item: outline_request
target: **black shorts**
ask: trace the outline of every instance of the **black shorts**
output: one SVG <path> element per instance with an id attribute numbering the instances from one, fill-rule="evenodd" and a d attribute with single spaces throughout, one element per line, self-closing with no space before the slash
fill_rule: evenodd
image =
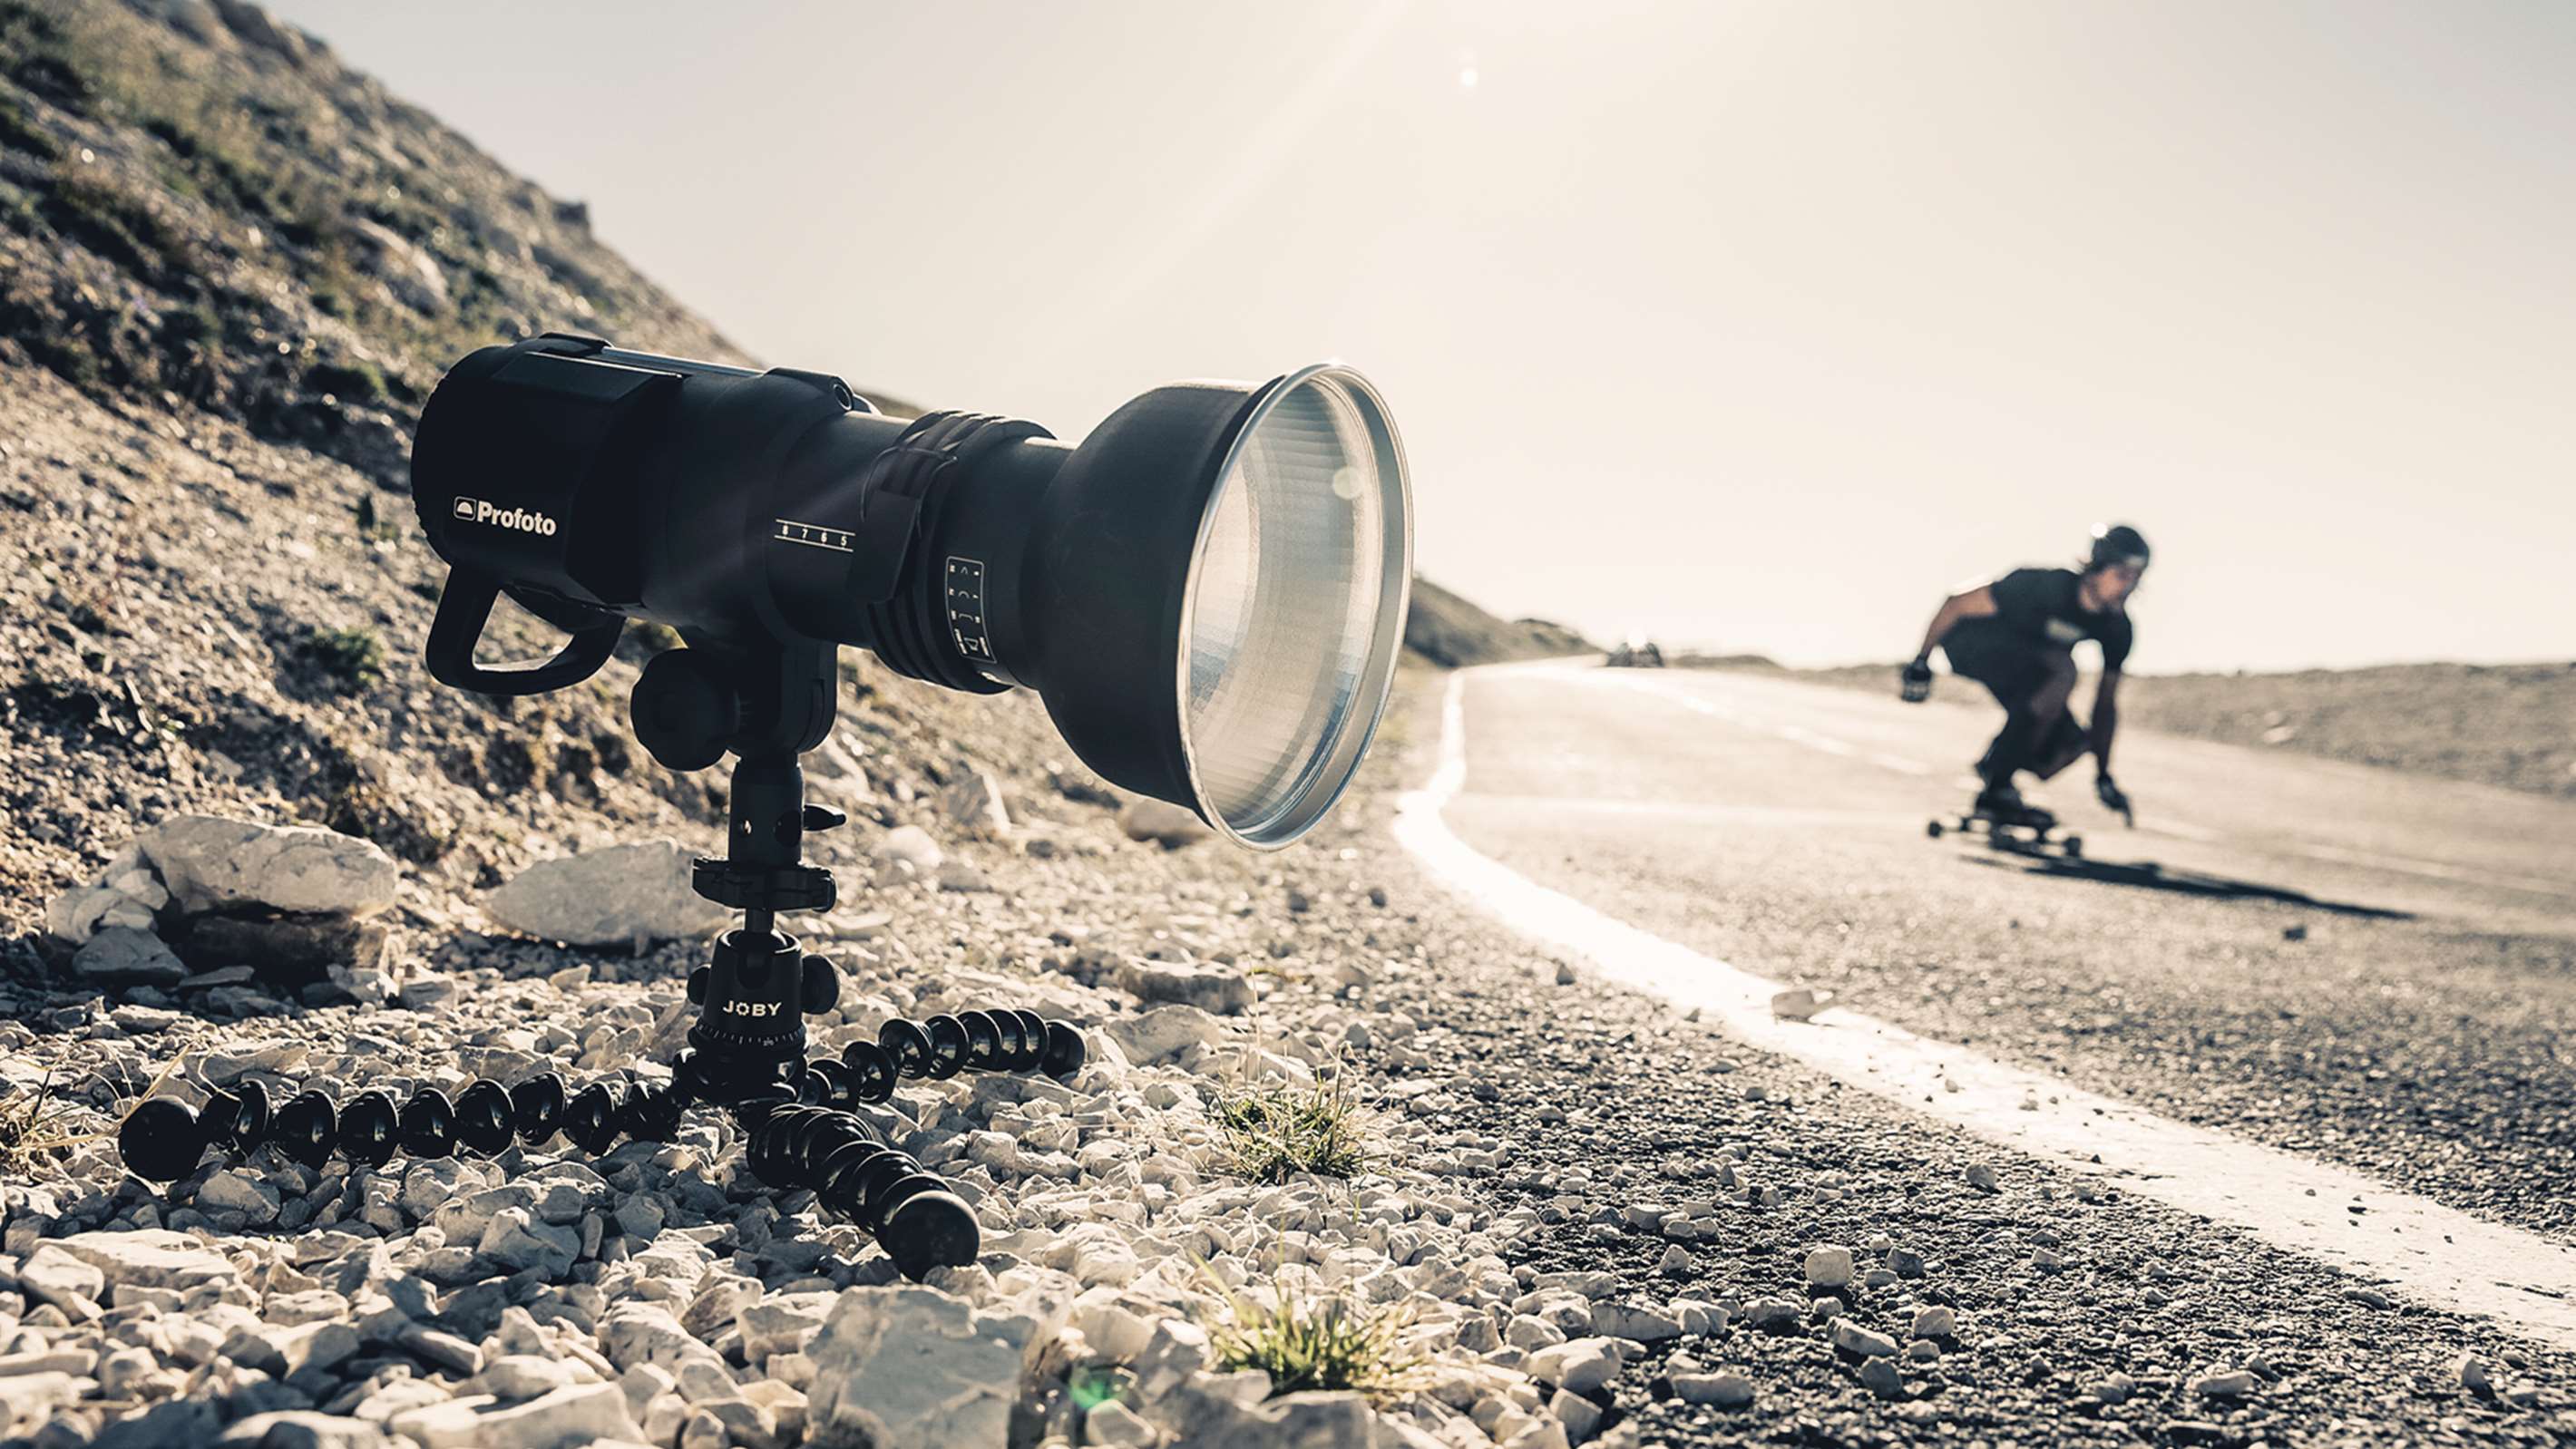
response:
<path id="1" fill-rule="evenodd" d="M 2073 670 L 2071 650 L 2035 642 L 2005 630 L 1978 627 L 1974 620 L 1952 629 L 1941 645 L 1953 673 L 1985 685 L 2007 709 L 2020 709 L 2054 676 Z"/>

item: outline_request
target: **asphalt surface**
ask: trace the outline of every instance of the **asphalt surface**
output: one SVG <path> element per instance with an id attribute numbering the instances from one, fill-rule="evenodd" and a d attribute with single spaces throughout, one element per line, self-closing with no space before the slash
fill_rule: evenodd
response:
<path id="1" fill-rule="evenodd" d="M 2082 861 L 2004 853 L 1973 840 L 1926 838 L 1926 820 L 1962 808 L 1972 788 L 1966 769 L 2001 716 L 1979 690 L 1953 679 L 1929 706 L 1739 674 L 1550 667 L 1479 672 L 1465 682 L 1466 783 L 1445 818 L 1468 844 L 1521 874 L 1666 938 L 1762 974 L 1839 993 L 1842 1004 L 2179 1118 L 2347 1165 L 2458 1208 L 2576 1242 L 2576 1055 L 2564 1044 L 2576 1013 L 2576 805 L 2279 754 L 2125 733 L 2114 756 L 2141 815 L 2131 831 L 2092 801 L 2090 763 L 2078 763 L 2045 797 L 2086 840 Z"/>

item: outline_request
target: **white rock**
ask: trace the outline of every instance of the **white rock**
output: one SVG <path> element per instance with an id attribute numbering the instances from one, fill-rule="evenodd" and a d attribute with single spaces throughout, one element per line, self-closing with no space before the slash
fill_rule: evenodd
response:
<path id="1" fill-rule="evenodd" d="M 197 1205 L 207 1212 L 238 1212 L 252 1225 L 262 1225 L 275 1221 L 280 1214 L 282 1203 L 281 1194 L 261 1177 L 239 1169 L 225 1169 L 205 1180 L 197 1195 Z"/>
<path id="2" fill-rule="evenodd" d="M 513 1207 L 494 1214 L 478 1244 L 478 1252 L 513 1272 L 539 1269 L 549 1280 L 562 1277 L 579 1257 L 583 1239 L 576 1229 L 531 1221 L 525 1210 Z"/>
<path id="3" fill-rule="evenodd" d="M 237 1279 L 238 1269 L 227 1259 L 186 1234 L 158 1228 L 126 1231 L 90 1231 L 54 1240 L 56 1246 L 100 1271 L 108 1285 L 174 1289 L 187 1289 L 202 1283 Z"/>
<path id="4" fill-rule="evenodd" d="M 1515 1314 L 1505 1334 L 1505 1341 L 1512 1346 L 1524 1349 L 1537 1349 L 1566 1342 L 1566 1334 L 1554 1324 L 1544 1319 L 1528 1314 Z"/>
<path id="5" fill-rule="evenodd" d="M 756 1361 L 776 1354 L 800 1351 L 824 1323 L 837 1300 L 837 1293 L 816 1291 L 767 1295 L 742 1307 L 737 1314 L 737 1326 L 742 1335 L 745 1356 Z"/>
<path id="6" fill-rule="evenodd" d="M 916 875 L 930 877 L 946 859 L 944 851 L 926 831 L 917 826 L 905 825 L 893 829 L 877 842 L 873 852 L 874 859 L 881 864 L 909 866 Z"/>
<path id="7" fill-rule="evenodd" d="M 1846 1287 L 1852 1282 L 1854 1267 L 1852 1254 L 1848 1248 L 1829 1246 L 1813 1249 L 1806 1255 L 1804 1269 L 1807 1283 L 1815 1288 L 1836 1289 Z"/>
<path id="8" fill-rule="evenodd" d="M 1133 1017 L 1112 1018 L 1101 1027 L 1135 1065 L 1148 1065 L 1174 1057 L 1194 1045 L 1212 1045 L 1223 1039 L 1224 1029 L 1210 1014 L 1193 1006 L 1175 1005 L 1152 1008 Z"/>
<path id="9" fill-rule="evenodd" d="M 1548 1403 L 1549 1414 L 1565 1426 L 1568 1438 L 1572 1443 L 1581 1444 L 1592 1438 L 1605 1416 L 1605 1411 L 1588 1399 L 1567 1390 L 1560 1388 Z"/>
<path id="10" fill-rule="evenodd" d="M 180 959 L 151 931 L 128 926 L 111 925 L 94 932 L 73 958 L 73 969 L 86 980 L 106 984 L 130 984 L 175 985 L 189 974 Z"/>
<path id="11" fill-rule="evenodd" d="M 696 895 L 690 887 L 690 854 L 676 841 L 663 839 L 607 847 L 537 863 L 489 894 L 483 904 L 494 920 L 513 930 L 544 939 L 596 947 L 630 943 L 640 936 L 655 939 L 688 939 L 719 929 L 731 918 L 725 909 Z"/>
<path id="12" fill-rule="evenodd" d="M 15 1424 L 32 1427 L 41 1425 L 61 1409 L 79 1400 L 92 1381 L 59 1371 L 16 1374 L 0 1377 L 0 1430 Z"/>
<path id="13" fill-rule="evenodd" d="M 1234 1015 L 1249 1010 L 1256 999 L 1249 980 L 1240 969 L 1212 964 L 1177 963 L 1133 958 L 1123 963 L 1117 974 L 1117 984 L 1147 1003 L 1166 1002 L 1191 1006 L 1219 1015 Z"/>
<path id="14" fill-rule="evenodd" d="M 1139 796 L 1131 798 L 1122 805 L 1117 817 L 1118 826 L 1131 840 L 1156 842 L 1168 849 L 1175 849 L 1210 837 L 1214 833 L 1196 814 L 1184 808 L 1151 798 Z"/>
<path id="15" fill-rule="evenodd" d="M 1152 1424 L 1118 1401 L 1108 1400 L 1096 1405 L 1087 1412 L 1084 1419 L 1084 1443 L 1088 1445 L 1118 1446 L 1122 1449 L 1134 1449 L 1155 1444 L 1160 1436 Z"/>
<path id="16" fill-rule="evenodd" d="M 1763 1297 L 1744 1304 L 1743 1312 L 1746 1322 L 1756 1328 L 1765 1329 L 1795 1325 L 1802 1316 L 1802 1309 L 1793 1301 L 1776 1297 Z"/>
<path id="17" fill-rule="evenodd" d="M 171 817 L 136 841 L 182 909 L 193 913 L 211 907 L 255 904 L 286 912 L 370 915 L 395 905 L 401 874 L 394 859 L 371 841 L 312 826 L 272 826 L 199 814 Z"/>
<path id="18" fill-rule="evenodd" d="M 1237 1442 L 1291 1449 L 1374 1449 L 1379 1441 L 1375 1433 L 1376 1419 L 1364 1397 L 1356 1393 L 1301 1392 L 1285 1395 L 1262 1404 L 1255 1414 L 1257 1427 Z M 1562 1430 L 1553 1419 L 1546 1422 Z"/>
<path id="19" fill-rule="evenodd" d="M 17 1270 L 18 1285 L 34 1301 L 53 1304 L 77 1320 L 96 1317 L 99 1311 L 96 1301 L 103 1291 L 106 1280 L 102 1271 L 50 1241 L 36 1246 Z"/>
<path id="20" fill-rule="evenodd" d="M 848 1288 L 806 1351 L 816 1365 L 809 1409 L 809 1433 L 817 1444 L 866 1443 L 877 1449 L 1004 1449 L 1013 1405 L 1018 1401 L 1028 1320 L 979 1313 L 965 1300 L 922 1286 Z"/>
<path id="21" fill-rule="evenodd" d="M 967 834 L 989 839 L 1005 839 L 1011 834 L 1012 826 L 1001 782 L 991 771 L 980 767 L 964 767 L 962 773 L 940 793 L 941 806 L 951 822 Z"/>
<path id="22" fill-rule="evenodd" d="M 482 1388 L 504 1400 L 513 1401 L 536 1397 L 572 1385 L 572 1371 L 566 1363 L 536 1355 L 512 1354 L 498 1357 L 484 1366 L 479 1378 Z"/>
<path id="23" fill-rule="evenodd" d="M 391 228 L 363 217 L 352 217 L 349 224 L 362 244 L 358 250 L 362 264 L 408 307 L 427 316 L 442 316 L 452 309 L 452 298 L 444 270 L 433 256 Z"/>
<path id="24" fill-rule="evenodd" d="M 1661 1342 L 1681 1337 L 1682 1325 L 1673 1317 L 1655 1309 L 1623 1302 L 1604 1302 L 1594 1306 L 1591 1312 L 1591 1327 L 1596 1334 L 1639 1343 Z"/>
<path id="25" fill-rule="evenodd" d="M 1754 1387 L 1749 1378 L 1739 1373 L 1679 1374 L 1672 1376 L 1671 1383 L 1675 1396 L 1687 1403 L 1713 1405 L 1732 1408 L 1749 1405 L 1755 1397 Z"/>
<path id="26" fill-rule="evenodd" d="M 685 1390 L 692 1381 L 692 1365 L 701 1378 L 710 1367 L 728 1385 L 735 1381 L 731 1370 L 713 1348 L 689 1334 L 668 1309 L 654 1302 L 632 1300 L 614 1305 L 600 1321 L 597 1337 L 601 1350 L 620 1371 L 631 1371 L 639 1364 L 650 1364 L 668 1371 Z"/>
<path id="27" fill-rule="evenodd" d="M 747 1383 L 742 1390 L 742 1398 L 767 1412 L 779 1440 L 791 1444 L 803 1441 L 808 1407 L 807 1396 L 798 1389 L 772 1379 Z"/>
<path id="28" fill-rule="evenodd" d="M 1693 1336 L 1711 1336 L 1724 1331 L 1730 1315 L 1723 1305 L 1703 1299 L 1683 1297 L 1674 1300 L 1670 1309 L 1672 1316 L 1681 1323 L 1685 1334 Z"/>
<path id="29" fill-rule="evenodd" d="M 506 1408 L 486 1394 L 454 1399 L 393 1415 L 386 1426 L 391 1432 L 417 1440 L 425 1449 L 473 1449 L 477 1446 L 508 1445 L 515 1449 L 560 1449 L 597 1440 L 639 1441 L 643 1434 L 617 1385 L 602 1383 L 566 1387 Z"/>
<path id="30" fill-rule="evenodd" d="M 46 925 L 48 934 L 74 944 L 87 942 L 96 931 L 102 916 L 128 900 L 124 894 L 110 887 L 96 886 L 76 886 L 57 895 L 47 904 Z"/>
<path id="31" fill-rule="evenodd" d="M 1770 1006 L 1774 1016 L 1782 1020 L 1802 1022 L 1810 1021 L 1833 1000 L 1832 992 L 1820 995 L 1811 988 L 1797 987 L 1777 993 L 1771 999 Z"/>
<path id="32" fill-rule="evenodd" d="M 1956 1337 L 1956 1323 L 1954 1311 L 1947 1306 L 1928 1305 L 1917 1309 L 1911 1324 L 1912 1336 L 1918 1339 L 1947 1339 Z"/>
<path id="33" fill-rule="evenodd" d="M 993 889 L 989 879 L 980 867 L 965 859 L 949 859 L 936 871 L 936 881 L 941 890 L 962 894 L 987 892 Z"/>
<path id="34" fill-rule="evenodd" d="M 1833 1344 L 1841 1351 L 1864 1357 L 1894 1357 L 1899 1351 L 1899 1345 L 1891 1338 L 1862 1326 L 1847 1317 L 1835 1319 L 1832 1328 Z"/>
<path id="35" fill-rule="evenodd" d="M 1606 1385 L 1618 1372 L 1622 1361 L 1617 1341 L 1609 1337 L 1589 1337 L 1541 1348 L 1530 1354 L 1525 1366 L 1532 1377 L 1582 1395 Z"/>

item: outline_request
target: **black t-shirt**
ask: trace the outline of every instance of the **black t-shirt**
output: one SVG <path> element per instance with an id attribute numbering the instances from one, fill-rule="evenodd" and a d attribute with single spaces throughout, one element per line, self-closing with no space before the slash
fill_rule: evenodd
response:
<path id="1" fill-rule="evenodd" d="M 2084 609 L 2078 599 L 2081 575 L 2067 568 L 2020 568 L 2004 574 L 1988 585 L 1999 607 L 1995 616 L 1965 621 L 1962 627 L 1983 626 L 1980 630 L 2001 630 L 2033 646 L 2064 650 L 2087 638 L 2100 641 L 2105 670 L 2121 669 L 2133 645 L 2133 629 L 2124 609 L 2095 612 Z"/>

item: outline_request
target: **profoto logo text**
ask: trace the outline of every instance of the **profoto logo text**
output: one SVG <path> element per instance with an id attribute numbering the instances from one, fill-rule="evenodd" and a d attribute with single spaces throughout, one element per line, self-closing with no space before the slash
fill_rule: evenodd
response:
<path id="1" fill-rule="evenodd" d="M 557 521 L 543 512 L 526 509 L 502 509 L 487 501 L 460 496 L 453 500 L 452 511 L 455 518 L 550 538 L 557 532 Z"/>

